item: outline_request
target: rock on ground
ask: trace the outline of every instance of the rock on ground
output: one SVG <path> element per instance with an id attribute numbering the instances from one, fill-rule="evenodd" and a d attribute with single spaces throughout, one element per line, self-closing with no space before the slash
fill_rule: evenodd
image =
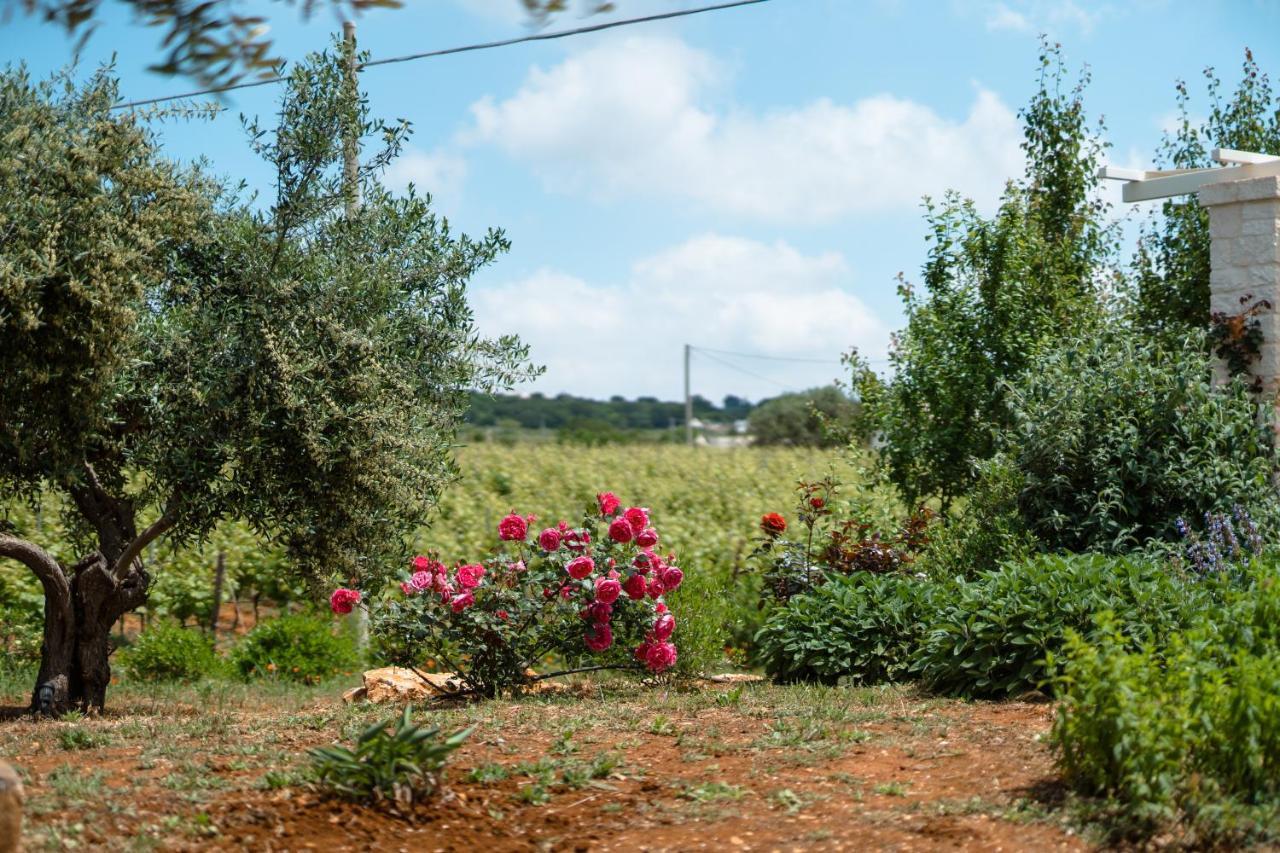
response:
<path id="1" fill-rule="evenodd" d="M 0 760 L 0 853 L 18 853 L 21 843 L 23 788 L 20 779 L 12 767 Z"/>

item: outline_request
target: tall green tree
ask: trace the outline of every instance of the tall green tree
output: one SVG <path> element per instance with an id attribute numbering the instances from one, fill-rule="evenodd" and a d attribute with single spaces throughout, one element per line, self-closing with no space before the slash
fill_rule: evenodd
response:
<path id="1" fill-rule="evenodd" d="M 1044 44 L 1037 91 L 1021 113 L 1026 174 L 1008 183 L 993 217 L 982 216 L 972 201 L 949 192 L 941 202 L 926 201 L 930 248 L 923 274 L 923 289 L 900 285 L 908 324 L 892 340 L 890 379 L 882 380 L 855 359 L 855 386 L 864 405 L 863 429 L 882 438 L 889 475 L 909 503 L 937 497 L 945 507 L 973 484 L 975 462 L 993 454 L 996 432 L 1008 424 L 1004 382 L 1024 369 L 1036 352 L 1065 334 L 1079 331 L 1101 316 L 1101 296 L 1111 288 L 1106 267 L 1115 252 L 1116 236 L 1106 223 L 1107 206 L 1097 192 L 1096 168 L 1104 148 L 1098 129 L 1090 129 L 1084 107 L 1087 72 L 1071 86 L 1058 45 Z"/>
<path id="2" fill-rule="evenodd" d="M 1168 332 L 1176 338 L 1191 329 L 1203 329 L 1209 322 L 1210 243 L 1207 212 L 1192 195 L 1164 201 L 1159 214 L 1144 226 L 1134 263 L 1133 313 L 1136 324 L 1146 333 Z M 1212 67 L 1204 70 L 1208 103 L 1207 118 L 1196 121 L 1189 86 L 1184 80 L 1176 84 L 1179 121 L 1162 142 L 1158 160 L 1161 165 L 1179 170 L 1215 166 L 1210 154 L 1215 147 L 1280 155 L 1280 97 L 1250 51 L 1246 48 L 1240 81 L 1230 95 L 1224 94 L 1221 80 Z"/>
<path id="3" fill-rule="evenodd" d="M 258 534 L 284 542 L 298 572 L 309 579 L 367 583 L 399 562 L 404 531 L 420 521 L 453 473 L 451 443 L 471 388 L 506 386 L 526 371 L 525 350 L 515 339 L 483 340 L 476 335 L 464 292 L 469 277 L 508 247 L 500 231 L 475 239 L 453 234 L 422 196 L 392 197 L 376 179 L 401 146 L 407 127 L 370 121 L 360 96 L 342 84 L 340 57 L 320 55 L 292 70 L 274 129 L 249 125 L 251 144 L 275 169 L 275 198 L 259 206 L 165 160 L 137 118 L 110 110 L 118 91 L 105 71 L 78 90 L 68 82 L 33 84 L 21 70 L 0 75 L 0 403 L 0 504 L 64 494 L 82 552 L 61 560 L 35 541 L 34 531 L 0 523 L 0 554 L 29 566 L 45 594 L 44 647 L 32 703 L 39 711 L 103 707 L 109 677 L 108 634 L 119 615 L 145 603 L 152 578 L 144 562 L 148 546 L 164 535 L 179 544 L 200 541 L 223 519 L 244 519 Z M 349 129 L 386 142 L 359 170 L 364 206 L 344 216 L 341 137 Z"/>

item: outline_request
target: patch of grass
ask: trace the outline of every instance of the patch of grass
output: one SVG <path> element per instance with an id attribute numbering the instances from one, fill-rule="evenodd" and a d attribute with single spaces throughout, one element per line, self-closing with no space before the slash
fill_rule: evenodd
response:
<path id="1" fill-rule="evenodd" d="M 48 786 L 59 798 L 72 803 L 76 803 L 100 797 L 106 775 L 103 771 L 84 771 L 71 765 L 60 765 L 48 774 L 45 781 Z"/>
<path id="2" fill-rule="evenodd" d="M 70 751 L 95 749 L 109 745 L 113 742 L 111 736 L 105 732 L 95 732 L 79 726 L 74 726 L 69 728 L 64 728 L 59 732 L 58 741 L 62 749 Z"/>
<path id="3" fill-rule="evenodd" d="M 485 784 L 492 784 L 506 779 L 510 774 L 506 766 L 495 763 L 484 763 L 472 769 L 468 775 L 468 780 L 474 783 Z"/>
<path id="4" fill-rule="evenodd" d="M 875 793 L 888 796 L 902 797 L 907 795 L 908 785 L 905 783 L 895 781 L 885 783 L 877 784 L 873 789 Z"/>
<path id="5" fill-rule="evenodd" d="M 680 797 L 699 803 L 703 803 L 724 800 L 739 800 L 751 793 L 748 788 L 721 782 L 713 781 L 695 785 L 686 785 L 680 793 Z"/>

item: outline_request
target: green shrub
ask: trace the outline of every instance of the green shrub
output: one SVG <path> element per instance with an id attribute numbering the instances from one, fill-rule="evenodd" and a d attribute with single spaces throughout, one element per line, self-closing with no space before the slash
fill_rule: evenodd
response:
<path id="1" fill-rule="evenodd" d="M 1001 436 L 1002 451 L 986 472 L 988 477 L 1009 478 L 1015 490 L 1018 513 L 1043 550 L 1125 552 L 1152 540 L 1177 541 L 1176 520 L 1201 518 L 1206 511 L 1226 512 L 1241 503 L 1265 526 L 1274 522 L 1277 507 L 1271 477 L 1277 465 L 1272 432 L 1242 381 L 1215 387 L 1203 335 L 1193 334 L 1170 343 L 1137 337 L 1124 328 L 1117 327 L 1044 351 L 1010 389 L 1009 400 L 1014 425 Z"/>
<path id="2" fill-rule="evenodd" d="M 256 626 L 238 645 L 232 656 L 234 667 L 244 678 L 269 677 L 303 683 L 316 683 L 356 668 L 360 660 L 353 638 L 340 628 L 336 631 L 332 621 L 309 615 L 299 614 L 272 619 Z"/>
<path id="3" fill-rule="evenodd" d="M 1171 576 L 1163 564 L 1150 560 L 1087 554 L 1067 556 L 1042 555 L 979 574 L 975 580 L 957 582 L 938 598 L 911 664 L 911 671 L 933 690 L 967 696 L 1000 696 L 1038 688 L 1047 680 L 1046 658 L 1062 650 L 1068 631 L 1091 632 L 1095 613 L 1110 608 L 1133 643 L 1168 635 L 1186 622 L 1191 603 L 1206 598 L 1212 585 L 1187 585 Z"/>
<path id="4" fill-rule="evenodd" d="M 910 576 L 860 573 L 837 577 L 806 594 L 793 597 L 785 606 L 775 608 L 756 637 L 758 656 L 770 676 L 781 681 L 813 681 L 832 683 L 845 676 L 865 684 L 904 677 L 911 653 L 922 632 L 935 585 Z"/>
<path id="5" fill-rule="evenodd" d="M 1107 616 L 1091 641 L 1074 634 L 1067 643 L 1064 663 L 1055 681 L 1061 700 L 1051 738 L 1064 779 L 1078 792 L 1096 799 L 1115 832 L 1146 837 L 1180 823 L 1192 843 L 1224 846 L 1276 839 L 1280 820 L 1280 676 L 1280 585 L 1272 569 L 1252 588 L 1228 591 L 1228 602 L 1221 612 L 1205 608 L 1189 629 L 1170 638 L 1167 644 L 1134 648 L 1115 619 Z"/>
<path id="6" fill-rule="evenodd" d="M 130 678 L 142 681 L 190 681 L 221 674 L 224 670 L 223 662 L 216 652 L 210 640 L 197 630 L 184 628 L 174 623 L 158 622 L 148 627 L 122 655 L 124 668 Z"/>
<path id="7" fill-rule="evenodd" d="M 354 749 L 337 746 L 318 747 L 309 751 L 318 781 L 324 787 L 340 795 L 360 801 L 387 802 L 405 808 L 431 794 L 438 784 L 449 754 L 458 748 L 471 733 L 471 729 L 462 730 L 441 741 L 438 727 L 423 728 L 410 722 L 411 706 L 406 706 L 400 718 L 373 724 L 360 735 Z"/>

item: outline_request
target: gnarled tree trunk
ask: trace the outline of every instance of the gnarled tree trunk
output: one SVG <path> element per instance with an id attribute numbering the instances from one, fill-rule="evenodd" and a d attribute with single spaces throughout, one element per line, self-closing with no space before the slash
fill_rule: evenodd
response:
<path id="1" fill-rule="evenodd" d="M 80 511 L 98 532 L 99 549 L 67 570 L 42 547 L 15 536 L 0 533 L 0 557 L 11 557 L 28 566 L 43 585 L 45 604 L 42 656 L 31 703 L 33 712 L 56 715 L 72 709 L 102 710 L 111 676 L 109 663 L 111 627 L 123 614 L 146 603 L 150 577 L 139 558 L 144 547 L 173 525 L 172 517 L 166 514 L 138 536 L 131 503 L 113 498 L 104 491 L 88 465 L 88 485 L 69 489 Z"/>

